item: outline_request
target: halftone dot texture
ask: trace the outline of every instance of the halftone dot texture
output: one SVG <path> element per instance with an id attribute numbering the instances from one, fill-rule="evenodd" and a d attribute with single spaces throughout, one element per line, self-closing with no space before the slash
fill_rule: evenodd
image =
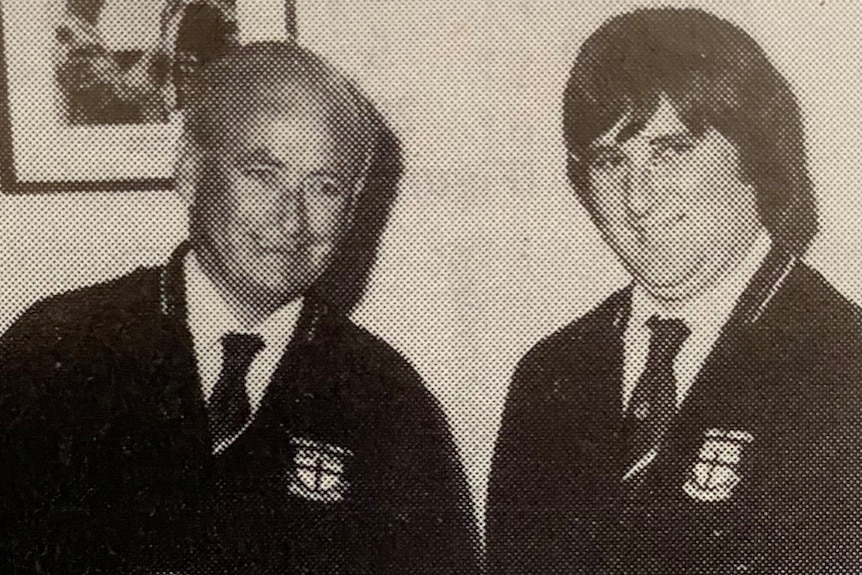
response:
<path id="1" fill-rule="evenodd" d="M 101 285 L 70 291 L 36 307 L 69 308 L 68 324 L 89 324 L 72 344 L 52 312 L 26 311 L 13 326 L 3 350 L 22 345 L 47 372 L 22 375 L 9 365 L 7 386 L 32 378 L 50 389 L 65 367 L 71 370 L 61 397 L 80 399 L 93 409 L 65 405 L 45 429 L 49 453 L 56 435 L 62 460 L 24 447 L 33 431 L 18 434 L 48 400 L 13 423 L 4 445 L 23 452 L 17 492 L 9 498 L 11 532 L 20 526 L 20 539 L 0 536 L 0 569 L 9 561 L 29 571 L 60 572 L 343 573 L 475 573 L 477 541 L 467 487 L 443 414 L 409 364 L 388 345 L 345 318 L 361 295 L 402 169 L 398 139 L 354 83 L 321 59 L 290 41 L 231 45 L 234 3 L 214 0 L 162 4 L 161 36 L 177 27 L 176 45 L 112 46 L 101 36 L 106 1 L 68 1 L 61 6 L 55 84 L 60 122 L 69 127 L 108 131 L 119 126 L 162 125 L 182 113 L 184 130 L 178 148 L 176 188 L 188 211 L 188 238 L 166 265 L 139 269 Z M 188 312 L 188 302 L 209 299 L 213 329 L 236 328 L 220 335 L 221 369 L 210 394 L 200 369 L 207 353 L 197 354 L 200 326 Z M 247 390 L 250 369 L 262 365 L 274 328 L 293 333 L 271 375 L 264 400 L 252 411 Z M 304 299 L 297 326 L 268 324 L 288 302 Z M 34 324 L 46 329 L 55 352 L 39 353 Z M 191 294 L 191 262 L 198 264 L 209 282 Z M 66 533 L 59 518 L 73 516 L 74 532 Z M 145 90 L 151 110 L 132 86 Z M 38 556 L 43 545 L 53 548 L 44 559 Z M 83 347 L 93 363 L 76 354 Z M 30 490 L 26 477 L 40 477 Z"/>
<path id="2" fill-rule="evenodd" d="M 246 378 L 254 357 L 264 348 L 264 342 L 259 336 L 246 334 L 227 333 L 222 338 L 223 353 L 222 368 L 220 374 L 207 405 L 213 442 L 216 448 L 238 436 L 249 421 L 251 413 L 249 400 L 246 390 Z"/>
<path id="3" fill-rule="evenodd" d="M 358 77 L 391 122 L 403 145 L 405 168 L 391 223 L 387 220 L 401 166 L 393 137 L 374 142 L 378 150 L 364 202 L 356 204 L 348 238 L 318 286 L 346 311 L 358 302 L 373 264 L 369 288 L 354 317 L 410 358 L 446 410 L 467 473 L 480 526 L 485 524 L 486 489 L 505 396 L 511 406 L 517 390 L 509 385 L 514 367 L 537 340 L 587 312 L 628 278 L 571 192 L 570 175 L 579 194 L 577 154 L 561 143 L 561 102 L 575 56 L 585 39 L 611 18 L 639 3 L 512 0 L 505 2 L 299 2 L 296 8 L 300 39 Z M 799 534 L 783 546 L 808 559 L 773 570 L 793 573 L 854 572 L 858 476 L 850 461 L 859 453 L 857 437 L 846 431 L 858 401 L 845 387 L 855 385 L 858 348 L 849 309 L 830 299 L 835 293 L 812 289 L 817 301 L 799 299 L 783 308 L 793 324 L 779 326 L 745 346 L 764 352 L 740 366 L 738 357 L 727 360 L 731 392 L 715 397 L 718 406 L 756 387 L 766 376 L 742 369 L 759 361 L 780 381 L 762 389 L 733 417 L 698 427 L 689 439 L 696 444 L 683 465 L 686 474 L 701 460 L 699 448 L 710 448 L 710 474 L 732 483 L 740 471 L 723 463 L 739 449 L 743 465 L 776 455 L 756 484 L 766 499 L 705 503 L 685 493 L 687 474 L 655 497 L 647 536 L 627 530 L 637 521 L 610 503 L 596 516 L 574 512 L 579 494 L 603 495 L 615 480 L 594 481 L 570 455 L 619 447 L 625 442 L 602 442 L 607 405 L 590 403 L 600 393 L 573 391 L 565 382 L 586 365 L 596 368 L 581 378 L 591 381 L 615 366 L 606 360 L 616 341 L 574 331 L 572 341 L 591 337 L 603 343 L 586 358 L 567 348 L 566 372 L 556 373 L 541 346 L 527 361 L 520 388 L 542 401 L 526 410 L 546 425 L 503 428 L 503 437 L 531 438 L 547 459 L 516 445 L 510 460 L 518 470 L 511 526 L 531 525 L 505 544 L 516 557 L 507 572 L 675 572 L 698 551 L 703 571 L 726 572 L 723 561 L 739 549 L 759 549 L 779 526 Z M 704 34 L 679 26 L 661 34 L 627 34 L 633 54 L 620 65 L 621 75 L 597 75 L 607 91 L 582 118 L 599 131 L 577 129 L 589 142 L 632 107 L 632 132 L 656 110 L 657 95 L 666 94 L 696 137 L 705 126 L 715 127 L 741 149 L 744 174 L 761 182 L 757 209 L 786 248 L 801 248 L 815 231 L 807 164 L 817 191 L 823 231 L 811 251 L 815 263 L 844 293 L 861 300 L 857 183 L 862 177 L 858 61 L 862 48 L 858 7 L 843 1 L 787 3 L 692 2 L 747 28 L 790 83 L 789 93 L 781 93 L 783 78 L 768 78 L 762 62 L 736 66 L 751 55 L 749 41 L 733 42 L 721 56 L 729 66 L 686 75 L 706 58 Z M 7 230 L 6 324 L 37 297 L 118 275 L 138 265 L 160 263 L 185 233 L 187 206 L 168 193 L 8 197 L 0 228 Z M 60 1 L 61 11 L 83 10 L 56 39 L 74 48 L 57 60 L 58 115 L 69 126 L 105 129 L 126 124 L 160 125 L 177 109 L 177 75 L 195 70 L 201 55 L 187 54 L 179 62 L 155 58 L 140 46 L 100 46 L 87 13 L 100 3 Z M 232 2 L 194 2 L 208 41 L 188 44 L 190 50 L 214 50 L 231 43 Z M 730 432 L 751 432 L 742 419 L 746 405 L 774 424 L 772 435 L 755 434 L 750 445 Z M 826 486 L 808 499 L 789 499 L 795 514 L 785 515 L 769 504 L 804 482 Z M 580 539 L 608 541 L 602 565 L 577 554 Z M 781 559 L 758 552 L 730 566 L 740 573 Z M 722 83 L 746 76 L 773 82 L 774 98 L 764 98 L 762 88 Z M 666 510 L 677 509 L 662 496 L 682 498 L 694 528 Z M 780 303 L 810 290 L 794 280 L 792 294 L 772 294 Z M 683 242 L 665 262 L 681 261 L 695 244 Z M 667 48 L 677 55 L 650 67 L 642 64 Z M 828 487 L 820 473 L 840 478 L 842 494 Z M 657 552 L 672 532 L 676 556 Z M 697 528 L 709 524 L 711 537 L 706 545 Z M 834 570 L 817 561 L 825 554 L 836 560 Z M 124 2 L 106 2 L 113 18 Z M 303 283 L 310 276 L 305 271 L 288 278 Z M 388 222 L 378 259 L 374 248 Z M 840 500 L 847 516 L 830 513 Z M 647 89 L 632 95 L 627 81 Z M 617 378 L 607 383 L 619 396 Z M 303 266 L 316 260 L 311 249 Z M 799 341 L 799 349 L 778 344 Z M 744 489 L 752 476 L 740 475 Z"/>
<path id="4" fill-rule="evenodd" d="M 689 321 L 720 310 L 710 308 L 709 291 L 733 289 L 727 281 L 751 247 L 760 225 L 768 231 L 773 244 L 715 341 L 679 411 L 674 408 L 674 356 L 690 330 L 677 328 L 675 344 L 656 345 L 657 325 L 652 321 L 649 358 L 631 399 L 645 421 L 622 416 L 622 378 L 633 351 L 623 340 L 633 300 L 631 291 L 619 291 L 589 313 L 541 341 L 520 361 L 509 390 L 491 471 L 486 524 L 488 562 L 491 573 L 604 572 L 614 573 L 851 572 L 859 569 L 860 497 L 859 474 L 847 450 L 859 450 L 860 316 L 858 309 L 799 261 L 817 232 L 817 208 L 804 143 L 802 112 L 791 87 L 757 42 L 738 26 L 701 9 L 649 7 L 607 18 L 579 47 L 562 96 L 562 124 L 569 180 L 607 242 L 637 281 Z M 665 391 L 643 407 L 643 392 L 647 383 Z"/>
<path id="5" fill-rule="evenodd" d="M 652 449 L 657 448 L 668 429 L 676 411 L 676 383 L 673 372 L 674 361 L 685 339 L 690 335 L 690 331 L 682 320 L 674 319 L 662 319 L 654 315 L 648 323 L 651 333 L 649 355 L 646 368 L 635 388 L 629 408 L 628 417 L 635 417 L 635 430 L 632 435 L 628 448 L 630 469 Z"/>

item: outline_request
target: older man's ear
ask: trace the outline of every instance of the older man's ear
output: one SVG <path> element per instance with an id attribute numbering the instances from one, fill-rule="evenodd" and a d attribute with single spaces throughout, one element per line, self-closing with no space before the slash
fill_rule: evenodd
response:
<path id="1" fill-rule="evenodd" d="M 186 206 L 191 206 L 194 200 L 196 186 L 196 182 L 198 177 L 199 159 L 200 152 L 194 144 L 185 140 L 178 142 L 178 148 L 174 168 L 175 190 Z"/>

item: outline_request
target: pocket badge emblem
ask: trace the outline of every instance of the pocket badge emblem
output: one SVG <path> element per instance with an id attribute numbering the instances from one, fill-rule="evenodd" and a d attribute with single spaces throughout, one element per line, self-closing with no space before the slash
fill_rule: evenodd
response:
<path id="1" fill-rule="evenodd" d="M 349 485 L 345 477 L 347 465 L 353 454 L 351 450 L 324 442 L 301 438 L 292 438 L 291 442 L 294 452 L 292 466 L 288 473 L 288 490 L 293 495 L 307 500 L 325 503 L 336 503 L 344 500 Z"/>
<path id="2" fill-rule="evenodd" d="M 698 457 L 683 486 L 683 490 L 690 498 L 703 502 L 721 502 L 731 498 L 742 479 L 738 472 L 738 468 L 744 449 L 754 441 L 753 435 L 747 431 L 715 429 L 707 429 L 704 434 L 704 442 L 699 451 Z"/>

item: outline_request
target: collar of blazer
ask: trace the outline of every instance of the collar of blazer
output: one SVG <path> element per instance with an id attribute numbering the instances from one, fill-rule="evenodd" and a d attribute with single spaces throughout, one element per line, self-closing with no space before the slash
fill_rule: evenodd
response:
<path id="1" fill-rule="evenodd" d="M 188 405 L 195 405 L 193 417 L 185 417 L 189 435 L 199 437 L 205 453 L 209 454 L 211 445 L 206 424 L 206 415 L 199 384 L 188 386 L 188 381 L 197 381 L 191 352 L 193 345 L 188 323 L 184 283 L 183 262 L 191 247 L 189 242 L 183 242 L 176 248 L 166 264 L 159 271 L 159 290 L 158 313 L 164 318 L 188 353 L 174 353 L 175 357 L 188 355 L 189 378 L 176 377 L 170 380 L 171 396 L 178 395 L 186 398 Z M 271 387 L 264 396 L 253 421 L 256 426 L 266 425 L 272 415 L 272 406 L 281 402 L 286 388 L 282 383 L 288 381 L 297 382 L 284 376 L 294 373 L 298 361 L 304 361 L 306 354 L 299 351 L 327 344 L 329 330 L 324 327 L 334 324 L 332 311 L 320 300 L 306 296 L 294 333 L 280 362 L 273 373 Z M 251 434 L 243 433 L 237 442 L 248 441 Z M 225 453 L 235 453 L 242 450 L 232 449 Z M 188 415 L 188 411 L 178 411 L 175 413 Z M 172 406 L 178 402 L 165 402 Z M 297 389 L 295 384 L 290 389 Z"/>
<path id="2" fill-rule="evenodd" d="M 731 320 L 748 324 L 757 322 L 773 298 L 780 289 L 790 274 L 799 262 L 799 258 L 777 245 L 771 250 L 766 259 L 742 295 L 734 309 Z"/>
<path id="3" fill-rule="evenodd" d="M 735 306 L 729 324 L 749 324 L 757 322 L 768 305 L 799 261 L 798 257 L 778 246 L 774 246 L 771 250 Z M 613 319 L 613 327 L 621 333 L 625 328 L 631 312 L 632 285 L 629 285 L 614 298 L 615 308 Z"/>

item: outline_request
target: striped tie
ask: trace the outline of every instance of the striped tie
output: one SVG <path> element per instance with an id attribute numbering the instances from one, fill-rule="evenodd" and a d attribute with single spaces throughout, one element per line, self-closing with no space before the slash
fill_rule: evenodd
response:
<path id="1" fill-rule="evenodd" d="M 683 321 L 676 319 L 662 319 L 657 316 L 653 316 L 646 322 L 651 331 L 648 356 L 645 370 L 638 381 L 632 395 L 627 416 L 632 418 L 633 431 L 628 447 L 627 466 L 628 471 L 651 450 L 657 447 L 667 431 L 676 412 L 676 379 L 674 373 L 674 362 L 690 331 Z"/>
<path id="2" fill-rule="evenodd" d="M 260 336 L 245 334 L 228 333 L 222 337 L 223 355 L 222 368 L 208 403 L 209 424 L 214 447 L 230 441 L 241 433 L 250 416 L 250 405 L 246 389 L 246 378 L 252 362 L 257 353 L 263 349 L 264 344 Z"/>

